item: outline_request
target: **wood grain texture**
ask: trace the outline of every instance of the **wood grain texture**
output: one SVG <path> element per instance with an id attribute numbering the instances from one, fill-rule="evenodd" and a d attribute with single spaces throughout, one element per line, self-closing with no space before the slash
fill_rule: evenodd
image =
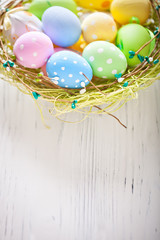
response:
<path id="1" fill-rule="evenodd" d="M 115 120 L 108 116 L 93 116 L 78 124 L 67 124 L 52 118 L 48 120 L 51 130 L 45 128 L 41 121 L 39 113 L 30 97 L 24 95 L 7 83 L 0 81 L 0 240 L 160 240 L 160 234 L 160 115 L 160 82 L 156 83 L 151 87 L 140 93 L 139 99 L 128 103 L 120 110 L 116 114 L 128 127 L 127 131 L 119 125 Z M 67 119 L 79 120 L 81 116 L 77 114 L 67 115 Z"/>

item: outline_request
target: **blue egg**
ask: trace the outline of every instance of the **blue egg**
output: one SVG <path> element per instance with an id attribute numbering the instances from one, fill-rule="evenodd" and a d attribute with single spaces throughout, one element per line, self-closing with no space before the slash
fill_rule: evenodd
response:
<path id="1" fill-rule="evenodd" d="M 45 34 L 49 36 L 53 43 L 59 46 L 64 47 L 72 46 L 74 44 L 79 40 L 81 33 L 81 24 L 79 19 L 74 13 L 67 9 L 62 7 L 57 6 L 53 6 L 53 7 L 48 8 L 44 13 L 42 17 L 42 27 Z"/>
<path id="2" fill-rule="evenodd" d="M 48 77 L 52 79 L 50 80 L 61 87 L 66 88 L 71 88 L 75 89 L 82 88 L 90 83 L 91 80 L 93 76 L 93 72 L 91 67 L 87 61 L 84 58 L 77 54 L 71 51 L 59 51 L 61 52 L 54 53 L 49 59 L 46 66 L 46 69 Z"/>

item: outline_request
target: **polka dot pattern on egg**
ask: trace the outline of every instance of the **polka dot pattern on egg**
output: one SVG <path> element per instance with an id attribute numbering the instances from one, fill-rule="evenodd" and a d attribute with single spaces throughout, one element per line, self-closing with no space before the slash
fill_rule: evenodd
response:
<path id="1" fill-rule="evenodd" d="M 52 55 L 54 51 L 52 41 L 49 39 L 50 38 L 43 33 L 39 32 L 34 31 L 36 32 L 29 32 L 24 34 L 20 37 L 17 40 L 14 45 L 14 46 L 13 50 L 16 57 L 17 62 L 25 67 L 32 68 L 38 68 L 43 66 L 48 58 Z M 33 40 L 34 38 L 34 42 Z"/>
<path id="2" fill-rule="evenodd" d="M 96 12 L 87 16 L 82 23 L 82 30 L 83 36 L 86 42 L 88 43 L 92 42 L 96 40 L 103 40 L 113 42 L 116 36 L 117 32 L 117 27 L 115 22 L 111 16 L 109 14 L 100 12 Z"/>
<path id="3" fill-rule="evenodd" d="M 121 51 L 121 50 L 111 43 L 104 41 L 97 41 L 89 44 L 84 50 L 82 55 L 87 61 L 91 66 L 93 71 L 93 75 L 94 75 L 101 78 L 116 79 L 115 74 L 123 73 L 126 71 L 127 65 L 127 61 L 125 56 Z"/>
<path id="4" fill-rule="evenodd" d="M 84 86 L 88 85 L 90 81 L 91 81 L 93 76 L 93 72 L 91 67 L 87 61 L 84 58 L 77 54 L 73 52 L 65 50 L 58 53 L 54 53 L 50 58 L 47 63 L 46 68 L 48 76 L 53 82 L 55 81 L 55 77 L 58 77 L 57 81 L 57 85 L 64 88 L 73 88 L 73 89 L 77 88 L 82 88 L 82 84 L 84 84 Z M 88 79 L 85 78 L 87 77 Z"/>

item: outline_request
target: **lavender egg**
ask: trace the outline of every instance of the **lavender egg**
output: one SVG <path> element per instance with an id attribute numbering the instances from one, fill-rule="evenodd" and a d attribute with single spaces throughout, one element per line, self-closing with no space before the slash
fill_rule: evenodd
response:
<path id="1" fill-rule="evenodd" d="M 49 36 L 53 43 L 61 47 L 67 47 L 71 46 L 76 43 L 79 39 L 81 34 L 81 26 L 79 18 L 72 12 L 69 10 L 65 8 L 57 6 L 55 6 L 47 9 L 44 13 L 42 17 L 42 27 L 45 34 Z"/>

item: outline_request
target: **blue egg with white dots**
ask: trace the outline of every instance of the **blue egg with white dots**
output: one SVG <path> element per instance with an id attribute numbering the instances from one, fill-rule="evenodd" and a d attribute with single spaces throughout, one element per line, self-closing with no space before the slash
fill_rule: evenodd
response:
<path id="1" fill-rule="evenodd" d="M 59 46 L 63 47 L 67 47 L 71 46 L 76 43 L 79 39 L 81 34 L 81 24 L 79 19 L 74 13 L 67 9 L 62 7 L 57 6 L 53 6 L 53 7 L 48 8 L 44 13 L 42 17 L 42 27 L 45 34 L 49 36 L 53 43 Z"/>
<path id="2" fill-rule="evenodd" d="M 49 59 L 47 63 L 46 68 L 47 74 L 51 81 L 57 85 L 63 88 L 67 88 L 76 89 L 83 88 L 89 84 L 92 79 L 93 76 L 93 72 L 91 67 L 87 61 L 84 58 L 78 54 L 71 51 L 61 51 L 53 54 Z"/>

